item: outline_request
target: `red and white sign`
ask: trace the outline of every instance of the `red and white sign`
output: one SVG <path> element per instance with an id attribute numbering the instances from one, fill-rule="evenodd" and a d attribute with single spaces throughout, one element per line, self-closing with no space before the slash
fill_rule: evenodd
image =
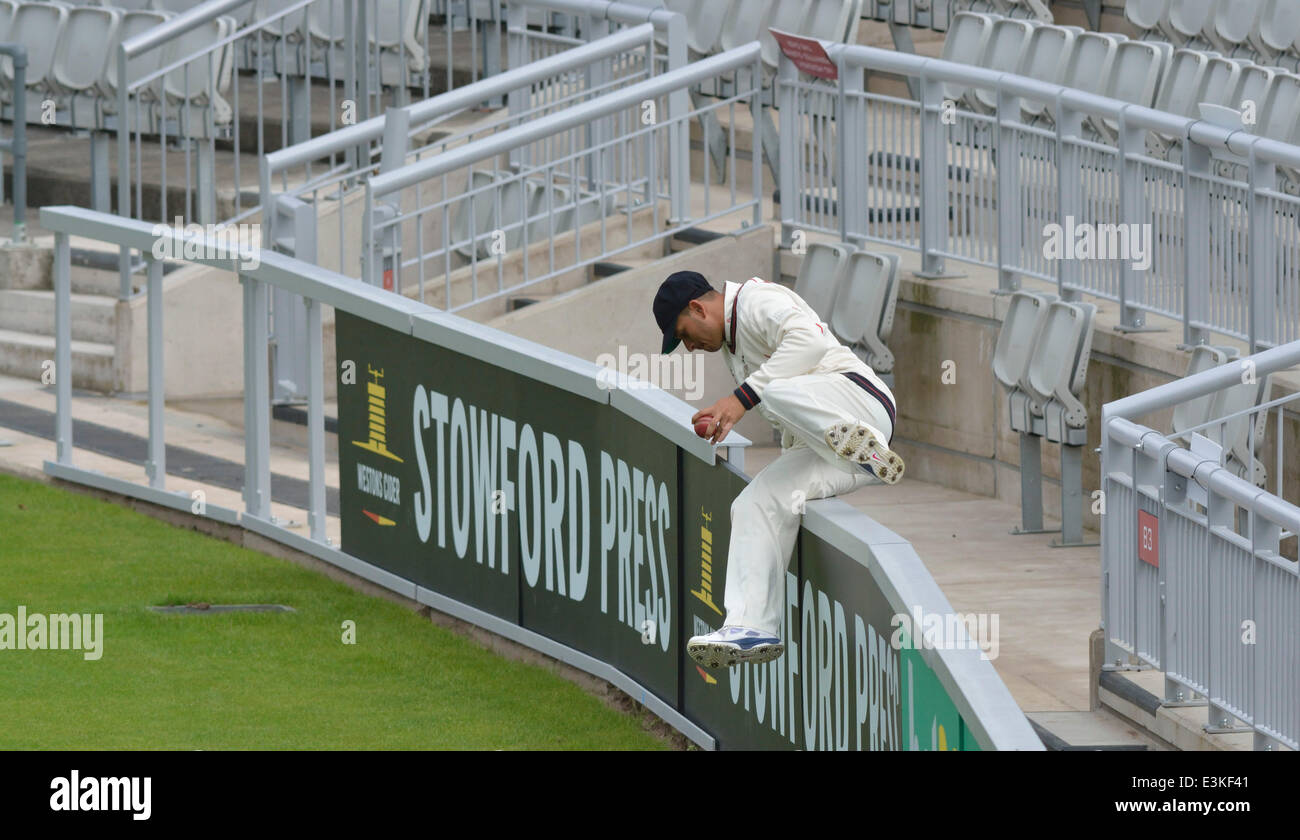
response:
<path id="1" fill-rule="evenodd" d="M 773 35 L 782 51 L 795 65 L 798 69 L 812 76 L 829 80 L 836 80 L 838 76 L 836 65 L 831 60 L 822 44 L 816 39 L 785 32 L 769 27 L 769 32 Z"/>
<path id="2" fill-rule="evenodd" d="M 1158 533 L 1159 523 L 1157 517 L 1145 511 L 1138 510 L 1138 554 L 1140 560 L 1158 568 L 1159 564 L 1159 541 Z"/>

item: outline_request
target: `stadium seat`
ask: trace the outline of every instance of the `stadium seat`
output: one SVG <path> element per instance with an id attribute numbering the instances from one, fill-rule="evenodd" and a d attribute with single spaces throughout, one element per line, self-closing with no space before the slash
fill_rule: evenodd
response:
<path id="1" fill-rule="evenodd" d="M 119 43 L 146 31 L 172 17 L 172 12 L 146 11 L 128 11 L 123 14 L 118 33 Z M 155 49 L 131 59 L 128 65 L 128 79 L 143 78 L 163 67 L 164 49 Z M 115 50 L 108 63 L 106 71 L 98 87 L 103 95 L 103 108 L 109 112 L 115 112 L 117 104 L 117 60 Z M 144 99 L 154 98 L 157 85 L 152 83 L 143 94 Z"/>
<path id="2" fill-rule="evenodd" d="M 109 64 L 116 61 L 123 12 L 117 9 L 95 6 L 84 6 L 71 9 L 54 54 L 52 72 L 54 86 L 63 93 L 79 93 L 94 89 L 107 73 Z"/>
<path id="3" fill-rule="evenodd" d="M 281 38 L 292 40 L 300 38 L 303 22 L 307 14 L 307 9 L 297 9 L 266 25 L 264 29 L 269 34 Z M 264 21 L 294 6 L 298 0 L 258 0 L 258 13 L 256 17 L 257 22 Z"/>
<path id="4" fill-rule="evenodd" d="M 1099 93 L 1105 96 L 1150 108 L 1154 102 L 1160 82 L 1173 48 L 1165 42 L 1127 40 L 1118 45 L 1113 62 Z M 1113 142 L 1118 135 L 1118 122 L 1110 118 L 1094 118 L 1090 120 L 1100 134 Z"/>
<path id="5" fill-rule="evenodd" d="M 222 16 L 207 22 L 173 39 L 162 49 L 164 66 L 172 64 L 188 56 L 199 56 L 165 75 L 164 87 L 168 100 L 177 103 L 204 104 L 211 106 L 213 123 L 220 125 L 227 125 L 232 119 L 231 108 L 221 94 L 228 91 L 231 82 L 233 59 L 231 47 L 227 44 L 215 51 L 199 55 L 204 49 L 225 38 L 236 28 L 234 19 Z"/>
<path id="6" fill-rule="evenodd" d="M 1218 56 L 1211 56 L 1207 61 L 1196 92 L 1195 103 L 1207 102 L 1214 104 L 1227 105 L 1237 87 L 1243 66 L 1240 62 Z"/>
<path id="7" fill-rule="evenodd" d="M 7 41 L 7 36 L 12 18 L 17 5 L 16 0 L 0 0 L 0 41 Z"/>
<path id="8" fill-rule="evenodd" d="M 1125 18 L 1147 37 L 1169 41 L 1171 33 L 1168 21 L 1171 0 L 1128 0 L 1124 5 Z"/>
<path id="9" fill-rule="evenodd" d="M 1214 30 L 1215 12 L 1218 0 L 1172 0 L 1168 15 L 1171 34 L 1185 46 L 1212 46 L 1213 42 L 1207 35 Z"/>
<path id="10" fill-rule="evenodd" d="M 1251 34 L 1251 41 L 1258 53 L 1269 60 L 1276 60 L 1294 49 L 1294 45 L 1300 40 L 1300 4 L 1293 0 L 1264 0 L 1263 7 L 1255 29 Z"/>
<path id="11" fill-rule="evenodd" d="M 28 49 L 28 65 L 26 69 L 26 88 L 44 91 L 50 88 L 54 50 L 66 23 L 69 8 L 61 4 L 38 2 L 26 2 L 19 5 L 13 15 L 9 29 L 8 40 L 26 45 Z M 0 82 L 5 90 L 12 90 L 13 74 L 12 58 L 3 55 L 0 59 Z"/>
<path id="12" fill-rule="evenodd" d="M 1212 419 L 1211 410 L 1216 395 L 1210 394 L 1205 396 L 1179 403 L 1174 407 L 1171 426 L 1174 434 L 1179 434 L 1190 428 L 1194 428 Z M 1215 347 L 1210 345 L 1197 345 L 1192 347 L 1185 376 L 1189 377 L 1221 365 L 1237 357 L 1238 351 L 1234 348 Z M 1200 433 L 1208 436 L 1205 430 Z"/>
<path id="13" fill-rule="evenodd" d="M 1016 72 L 1020 75 L 1026 76 L 1051 84 L 1059 84 L 1074 49 L 1076 36 L 1083 31 L 1077 28 L 1053 25 L 1041 25 L 1034 28 Z M 1023 99 L 1021 103 L 1022 119 L 1029 122 L 1043 115 L 1047 107 L 1046 103 Z"/>
<path id="14" fill-rule="evenodd" d="M 726 22 L 731 2 L 727 0 L 711 3 L 701 3 L 694 0 L 666 0 L 667 8 L 685 15 L 687 20 L 687 49 L 696 56 L 707 56 L 718 51 L 723 28 Z"/>
<path id="15" fill-rule="evenodd" d="M 836 290 L 842 279 L 848 264 L 848 257 L 855 250 L 854 246 L 844 243 L 814 243 L 809 245 L 796 279 L 794 291 L 809 304 L 823 321 L 829 321 L 832 306 L 836 298 Z"/>
<path id="16" fill-rule="evenodd" d="M 733 0 L 728 8 L 719 38 L 720 47 L 724 51 L 746 44 L 758 39 L 769 9 L 774 0 Z"/>
<path id="17" fill-rule="evenodd" d="M 1016 73 L 1028 49 L 1030 38 L 1036 27 L 1028 20 L 1005 18 L 994 23 L 979 64 L 982 68 L 1010 73 Z M 978 109 L 992 114 L 997 108 L 997 92 L 991 88 L 972 88 L 971 98 Z"/>
<path id="18" fill-rule="evenodd" d="M 897 271 L 898 260 L 896 256 L 860 251 L 849 255 L 844 277 L 836 292 L 829 321 L 833 334 L 848 346 L 878 373 L 888 373 L 893 370 L 894 356 L 885 344 L 892 328 L 898 292 Z"/>
<path id="19" fill-rule="evenodd" d="M 1076 37 L 1073 50 L 1062 72 L 1061 84 L 1100 95 L 1102 85 L 1109 78 L 1119 44 L 1128 40 L 1125 36 L 1112 33 L 1083 32 Z M 1054 102 L 1046 104 L 1046 114 L 1055 122 Z"/>
<path id="20" fill-rule="evenodd" d="M 1230 55 L 1239 54 L 1243 51 L 1252 51 L 1249 39 L 1258 26 L 1263 10 L 1263 0 L 1232 0 L 1228 3 L 1220 3 L 1216 8 L 1213 27 L 1217 40 L 1217 46 Z"/>
<path id="21" fill-rule="evenodd" d="M 1010 17 L 1020 19 L 1031 19 L 1041 23 L 1053 23 L 1053 17 L 1049 9 L 1046 0 L 996 0 L 1001 12 Z"/>
<path id="22" fill-rule="evenodd" d="M 1051 441 L 1073 443 L 1081 436 L 1071 431 L 1084 429 L 1088 413 L 1079 399 L 1085 381 L 1092 339 L 1092 324 L 1096 311 L 1094 304 L 1059 301 L 1050 302 L 1040 334 L 1021 385 L 1036 405 L 1041 406 L 1045 424 L 1045 436 Z"/>
<path id="23" fill-rule="evenodd" d="M 1172 53 L 1167 63 L 1154 104 L 1156 110 L 1191 118 L 1199 118 L 1197 95 L 1211 60 L 1211 55 L 1199 50 L 1179 49 Z M 1167 159 L 1171 149 L 1181 142 L 1181 138 L 1162 134 L 1150 133 L 1147 139 L 1147 149 L 1152 156 Z"/>
<path id="24" fill-rule="evenodd" d="M 1035 411 L 1021 385 L 1027 374 L 1050 304 L 1058 298 L 1055 294 L 1018 291 L 1012 295 L 1000 329 L 994 351 L 992 367 L 995 378 L 1007 389 L 1010 409 L 1010 425 L 1013 430 L 1029 433 L 1034 431 L 1034 416 L 1041 418 L 1041 409 Z"/>
<path id="25" fill-rule="evenodd" d="M 962 12 L 953 17 L 944 41 L 941 56 L 943 60 L 972 65 L 978 65 L 985 52 L 986 46 L 991 36 L 995 19 L 985 14 Z M 965 87 L 954 84 L 944 84 L 943 89 L 943 98 L 957 102 L 962 101 L 968 91 Z"/>
<path id="26" fill-rule="evenodd" d="M 1242 110 L 1247 102 L 1254 102 L 1257 119 L 1263 119 L 1262 109 L 1269 96 L 1276 77 L 1279 71 L 1275 68 L 1251 64 L 1242 67 L 1235 86 L 1225 101 L 1218 103 L 1237 110 Z"/>

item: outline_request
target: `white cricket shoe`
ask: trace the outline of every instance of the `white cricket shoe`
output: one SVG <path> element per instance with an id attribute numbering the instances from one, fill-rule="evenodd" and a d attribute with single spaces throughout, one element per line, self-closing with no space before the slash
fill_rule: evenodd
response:
<path id="1" fill-rule="evenodd" d="M 886 484 L 896 484 L 902 477 L 905 467 L 903 460 L 899 455 L 889 449 L 883 435 L 873 427 L 864 423 L 840 423 L 825 429 L 826 442 L 836 454 L 866 469 Z"/>
<path id="2" fill-rule="evenodd" d="M 688 652 L 693 659 L 703 665 L 713 668 L 736 665 L 742 662 L 761 663 L 776 659 L 784 653 L 785 647 L 781 640 L 762 631 L 735 625 L 727 625 L 718 630 L 705 635 L 690 637 L 687 646 Z"/>

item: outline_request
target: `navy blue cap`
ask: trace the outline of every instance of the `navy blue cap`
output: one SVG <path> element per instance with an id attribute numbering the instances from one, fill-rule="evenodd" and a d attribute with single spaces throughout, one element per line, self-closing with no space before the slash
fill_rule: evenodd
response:
<path id="1" fill-rule="evenodd" d="M 700 273 L 693 271 L 680 271 L 672 274 L 662 283 L 656 295 L 653 305 L 653 310 L 656 321 L 663 334 L 662 353 L 670 353 L 681 342 L 676 336 L 676 323 L 680 314 L 689 302 L 714 290 Z"/>

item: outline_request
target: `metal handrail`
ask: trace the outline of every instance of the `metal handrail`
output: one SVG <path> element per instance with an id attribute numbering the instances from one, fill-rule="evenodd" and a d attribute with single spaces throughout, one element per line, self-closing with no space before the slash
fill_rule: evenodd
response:
<path id="1" fill-rule="evenodd" d="M 13 67 L 13 133 L 9 139 L 0 139 L 0 151 L 8 151 L 13 159 L 13 181 L 14 225 L 10 240 L 17 245 L 26 242 L 26 163 L 27 155 L 26 132 L 26 71 L 28 60 L 26 45 L 16 43 L 0 43 L 0 53 L 11 56 Z"/>

